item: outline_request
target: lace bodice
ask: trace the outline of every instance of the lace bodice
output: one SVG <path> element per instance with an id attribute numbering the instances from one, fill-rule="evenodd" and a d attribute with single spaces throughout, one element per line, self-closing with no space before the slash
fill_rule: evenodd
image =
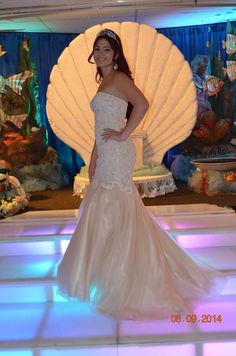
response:
<path id="1" fill-rule="evenodd" d="M 125 125 L 125 118 L 127 107 L 127 103 L 123 100 L 119 98 L 104 92 L 98 92 L 91 102 L 91 106 L 95 114 L 95 132 L 96 140 L 97 144 L 101 144 L 105 142 L 101 139 L 101 135 L 104 129 L 108 127 L 118 131 L 122 129 Z"/>
<path id="2" fill-rule="evenodd" d="M 121 190 L 127 192 L 131 192 L 133 188 L 132 177 L 135 160 L 135 149 L 132 141 L 129 137 L 126 141 L 119 142 L 112 140 L 104 141 L 101 136 L 105 128 L 111 128 L 117 131 L 121 130 L 125 126 L 126 122 L 125 116 L 127 108 L 127 104 L 124 100 L 110 94 L 103 92 L 98 92 L 93 99 L 91 103 L 91 107 L 95 114 L 95 134 L 98 151 L 98 158 L 96 170 L 92 185 L 95 187 L 101 185 L 106 188 L 111 189 L 114 185 L 118 185 Z"/>

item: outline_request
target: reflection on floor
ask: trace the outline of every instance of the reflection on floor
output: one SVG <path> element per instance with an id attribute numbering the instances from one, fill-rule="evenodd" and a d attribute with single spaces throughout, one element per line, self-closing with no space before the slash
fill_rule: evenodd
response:
<path id="1" fill-rule="evenodd" d="M 77 214 L 75 210 L 30 212 L 0 221 L 0 356 L 133 356 L 170 356 L 174 355 L 189 356 L 236 356 L 236 216 L 233 210 L 206 204 L 196 204 L 194 205 L 162 206 L 149 208 L 169 234 L 193 255 L 228 275 L 228 282 L 220 296 L 210 301 L 206 298 L 193 315 L 184 316 L 181 320 L 172 319 L 150 322 L 116 321 L 91 310 L 87 304 L 74 301 L 68 301 L 57 294 L 55 279 L 56 267 L 68 244 L 75 226 Z"/>

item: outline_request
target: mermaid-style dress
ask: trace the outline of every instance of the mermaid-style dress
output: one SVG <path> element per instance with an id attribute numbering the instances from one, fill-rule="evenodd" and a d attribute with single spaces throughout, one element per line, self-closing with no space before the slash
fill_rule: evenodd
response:
<path id="1" fill-rule="evenodd" d="M 170 317 L 173 312 L 193 312 L 194 307 L 192 301 L 218 291 L 225 281 L 223 274 L 200 262 L 195 260 L 185 251 L 160 227 L 151 214 L 144 206 L 132 181 L 132 177 L 135 160 L 135 150 L 133 142 L 130 138 L 122 142 L 111 140 L 106 142 L 100 137 L 105 127 L 119 130 L 124 127 L 127 103 L 119 98 L 104 92 L 98 92 L 90 103 L 95 115 L 95 134 L 99 157 L 93 182 L 89 186 L 85 197 L 80 207 L 78 223 L 66 252 L 58 268 L 58 277 L 59 293 L 69 297 L 75 297 L 88 302 L 101 312 L 119 319 L 160 319 Z"/>

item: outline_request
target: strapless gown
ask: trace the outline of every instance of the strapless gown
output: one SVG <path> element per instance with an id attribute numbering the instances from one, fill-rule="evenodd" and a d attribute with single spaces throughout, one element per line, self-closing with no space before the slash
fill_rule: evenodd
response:
<path id="1" fill-rule="evenodd" d="M 69 245 L 59 266 L 57 278 L 60 294 L 69 297 L 75 297 L 83 301 L 87 301 L 99 311 L 118 319 L 130 319 L 141 320 L 169 318 L 173 313 L 180 313 L 193 312 L 195 301 L 211 294 L 218 293 L 225 281 L 223 274 L 193 258 L 173 240 L 144 206 L 132 181 L 132 177 L 135 160 L 135 150 L 133 142 L 130 138 L 122 142 L 110 141 L 104 142 L 101 137 L 104 128 L 111 128 L 118 130 L 124 128 L 127 103 L 119 98 L 104 92 L 97 92 L 91 103 L 91 107 L 95 114 L 95 133 L 99 157 L 94 178 L 88 189 L 79 209 L 78 222 Z"/>

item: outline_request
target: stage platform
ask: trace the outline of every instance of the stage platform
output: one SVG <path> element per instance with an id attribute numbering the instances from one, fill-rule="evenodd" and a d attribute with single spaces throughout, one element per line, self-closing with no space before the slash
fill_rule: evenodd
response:
<path id="1" fill-rule="evenodd" d="M 213 204 L 224 207 L 226 206 L 231 207 L 236 210 L 236 195 L 232 194 L 224 194 L 212 196 L 208 196 L 204 194 L 198 194 L 193 192 L 189 190 L 186 183 L 180 182 L 176 182 L 177 190 L 173 192 L 158 196 L 154 198 L 144 198 L 143 201 L 146 206 L 167 205 L 192 204 L 202 204 L 204 203 Z M 30 201 L 29 202 L 29 206 L 25 211 L 46 210 L 71 209 L 76 209 L 79 207 L 81 200 L 78 196 L 73 196 L 73 187 L 69 187 L 58 190 L 49 190 L 41 192 L 37 192 L 31 193 Z"/>
<path id="2" fill-rule="evenodd" d="M 117 321 L 91 310 L 87 304 L 74 301 L 69 301 L 58 295 L 55 277 L 57 265 L 68 244 L 76 224 L 77 210 L 69 207 L 58 191 L 54 191 L 58 204 L 58 209 L 50 209 L 46 204 L 50 199 L 41 199 L 42 205 L 31 205 L 36 202 L 40 203 L 39 197 L 47 196 L 45 192 L 34 194 L 37 199 L 31 200 L 29 211 L 1 221 L 0 248 L 0 356 L 155 356 L 170 356 L 174 355 L 189 356 L 236 356 L 236 215 L 233 209 L 210 204 L 190 204 L 154 205 L 149 207 L 165 230 L 195 257 L 220 270 L 228 277 L 228 282 L 221 294 L 215 298 L 203 300 L 195 312 L 197 320 L 193 323 L 192 316 L 184 316 L 180 323 L 171 318 L 149 322 Z"/>

